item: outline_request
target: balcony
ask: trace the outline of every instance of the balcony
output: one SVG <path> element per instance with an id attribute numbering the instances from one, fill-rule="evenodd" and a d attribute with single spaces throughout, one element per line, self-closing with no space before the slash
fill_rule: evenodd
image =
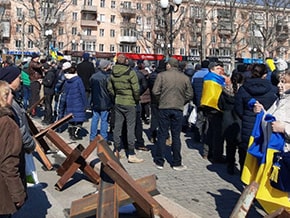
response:
<path id="1" fill-rule="evenodd" d="M 97 6 L 87 5 L 83 5 L 81 8 L 81 12 L 93 12 L 97 13 Z"/>
<path id="2" fill-rule="evenodd" d="M 124 16 L 135 17 L 136 15 L 137 10 L 134 8 L 130 8 L 124 7 L 120 9 L 120 12 L 122 16 Z"/>
<path id="3" fill-rule="evenodd" d="M 82 27 L 86 27 L 97 28 L 98 26 L 98 21 L 96 20 L 81 20 L 81 25 Z"/>
<path id="4" fill-rule="evenodd" d="M 120 36 L 119 40 L 121 44 L 122 43 L 136 43 L 137 41 L 137 37 L 135 36 Z"/>
<path id="5" fill-rule="evenodd" d="M 96 41 L 96 36 L 94 35 L 81 35 L 80 38 L 81 40 L 86 41 Z"/>
<path id="6" fill-rule="evenodd" d="M 126 22 L 121 22 L 120 25 L 121 28 L 125 28 L 136 29 L 136 23 Z"/>
<path id="7" fill-rule="evenodd" d="M 201 43 L 196 40 L 190 40 L 189 43 L 190 48 L 191 47 L 198 48 L 200 44 Z"/>

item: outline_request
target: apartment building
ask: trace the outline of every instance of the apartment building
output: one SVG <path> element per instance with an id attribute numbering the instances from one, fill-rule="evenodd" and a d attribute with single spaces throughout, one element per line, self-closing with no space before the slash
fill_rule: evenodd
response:
<path id="1" fill-rule="evenodd" d="M 171 8 L 161 9 L 160 1 L 148 0 L 134 0 L 130 1 L 110 0 L 76 0 L 68 1 L 46 0 L 33 1 L 25 0 L 5 0 L 0 2 L 1 34 L 1 52 L 15 55 L 19 58 L 27 56 L 34 52 L 39 52 L 46 55 L 50 49 L 55 49 L 65 54 L 74 57 L 80 57 L 84 51 L 90 53 L 92 57 L 112 57 L 119 52 L 147 54 L 181 55 L 185 60 L 197 62 L 208 57 L 217 57 L 225 62 L 230 62 L 236 58 L 247 58 L 253 60 L 263 59 L 268 56 L 275 57 L 280 57 L 289 61 L 290 57 L 289 47 L 290 43 L 289 34 L 290 12 L 289 8 L 266 8 L 260 5 L 240 4 L 225 3 L 219 0 L 204 1 L 196 0 L 183 0 L 180 5 L 176 5 L 171 1 Z"/>

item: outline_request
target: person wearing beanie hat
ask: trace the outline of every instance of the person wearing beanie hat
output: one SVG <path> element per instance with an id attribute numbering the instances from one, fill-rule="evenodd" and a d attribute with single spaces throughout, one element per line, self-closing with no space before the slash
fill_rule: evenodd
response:
<path id="1" fill-rule="evenodd" d="M 106 69 L 107 67 L 111 65 L 111 62 L 107 60 L 103 59 L 99 62 L 99 68 L 102 70 Z"/>
<path id="2" fill-rule="evenodd" d="M 110 95 L 107 87 L 109 78 L 111 71 L 111 65 L 110 61 L 102 59 L 99 64 L 99 67 L 96 73 L 94 73 L 90 79 L 91 90 L 92 100 L 92 113 L 93 113 L 91 122 L 90 133 L 90 141 L 93 141 L 97 135 L 99 122 L 100 120 L 100 134 L 104 139 L 104 140 L 108 141 L 108 127 L 109 125 L 108 120 L 109 110 L 113 107 L 112 96 Z"/>
<path id="3" fill-rule="evenodd" d="M 83 56 L 83 60 L 82 62 L 78 64 L 76 69 L 79 76 L 83 82 L 85 89 L 87 101 L 87 105 L 85 109 L 90 110 L 90 85 L 89 80 L 91 76 L 95 73 L 95 67 L 93 63 L 89 60 L 89 53 L 84 53 Z"/>
<path id="4" fill-rule="evenodd" d="M 21 73 L 20 69 L 14 66 L 7 66 L 9 67 L 2 68 L 0 72 L 0 80 L 3 80 L 9 83 L 9 84 L 13 83 L 13 81 L 17 78 L 19 78 L 19 82 L 20 82 L 20 78 L 19 77 Z"/>

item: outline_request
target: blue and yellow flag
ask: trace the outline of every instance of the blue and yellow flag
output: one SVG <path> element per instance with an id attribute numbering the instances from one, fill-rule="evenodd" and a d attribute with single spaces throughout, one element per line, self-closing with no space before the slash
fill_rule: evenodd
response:
<path id="1" fill-rule="evenodd" d="M 55 49 L 52 45 L 50 48 L 50 54 L 52 58 L 59 61 L 63 59 L 64 57 L 64 56 L 61 52 L 60 53 L 56 47 Z"/>
<path id="2" fill-rule="evenodd" d="M 218 101 L 220 96 L 222 92 L 223 87 L 225 84 L 225 78 L 221 76 L 211 72 L 209 72 L 209 73 L 205 75 L 204 80 L 202 94 L 201 102 L 201 106 L 206 106 L 220 110 L 218 107 Z"/>
<path id="3" fill-rule="evenodd" d="M 278 209 L 282 207 L 290 209 L 290 201 L 287 193 L 279 190 L 271 186 L 270 181 L 270 177 L 273 170 L 273 161 L 274 153 L 277 152 L 282 151 L 284 146 L 285 141 L 283 134 L 273 132 L 270 137 L 267 145 L 263 149 L 264 135 L 258 131 L 263 131 L 260 127 L 262 120 L 261 118 L 264 117 L 264 112 L 260 112 L 257 116 L 256 120 L 249 143 L 249 148 L 252 146 L 256 146 L 256 149 L 252 149 L 249 154 L 249 150 L 247 154 L 244 167 L 242 173 L 241 179 L 245 184 L 249 185 L 253 181 L 257 182 L 259 186 L 256 196 L 256 198 L 261 205 L 267 213 L 271 213 Z M 267 114 L 265 117 L 265 121 L 270 122 L 276 121 L 272 115 Z"/>

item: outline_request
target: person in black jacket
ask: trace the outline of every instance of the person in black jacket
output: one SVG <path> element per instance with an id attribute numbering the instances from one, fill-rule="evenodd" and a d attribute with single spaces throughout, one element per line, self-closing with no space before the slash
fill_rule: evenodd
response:
<path id="1" fill-rule="evenodd" d="M 240 144 L 241 148 L 239 151 L 239 156 L 240 168 L 243 168 L 249 141 L 256 117 L 256 115 L 253 110 L 248 107 L 248 103 L 251 98 L 254 98 L 262 104 L 266 110 L 272 105 L 277 98 L 278 90 L 276 86 L 272 85 L 269 80 L 265 79 L 267 74 L 267 69 L 265 64 L 254 64 L 251 71 L 251 78 L 246 79 L 244 83 L 240 88 L 238 92 L 235 97 L 235 103 L 234 108 L 236 112 L 242 121 L 241 138 L 241 142 Z"/>
<path id="2" fill-rule="evenodd" d="M 235 158 L 236 150 L 241 140 L 240 134 L 241 130 L 241 120 L 233 109 L 235 100 L 235 95 L 242 84 L 244 80 L 244 78 L 242 74 L 238 72 L 233 72 L 231 77 L 230 84 L 228 84 L 224 87 L 219 99 L 218 106 L 223 112 L 222 125 L 222 134 L 226 142 L 226 153 L 227 167 L 227 171 L 230 175 L 234 175 L 235 163 Z"/>
<path id="3" fill-rule="evenodd" d="M 91 76 L 90 81 L 92 100 L 92 108 L 93 114 L 91 123 L 90 134 L 90 141 L 93 141 L 97 134 L 99 121 L 101 122 L 100 127 L 100 134 L 104 139 L 104 140 L 108 141 L 108 117 L 110 109 L 113 107 L 113 96 L 110 95 L 108 91 L 107 86 L 111 69 L 111 65 L 110 61 L 102 59 L 99 64 L 99 68 L 96 73 Z"/>
<path id="4" fill-rule="evenodd" d="M 48 125 L 52 123 L 53 122 L 52 109 L 52 102 L 54 94 L 54 88 L 55 84 L 56 76 L 54 69 L 47 63 L 46 62 L 43 66 L 44 76 L 42 83 L 44 87 L 44 97 L 45 95 L 44 103 L 45 107 L 44 118 L 42 121 L 43 124 Z"/>
<path id="5" fill-rule="evenodd" d="M 82 57 L 83 59 L 83 61 L 77 65 L 77 70 L 76 68 L 79 77 L 81 78 L 84 85 L 87 99 L 87 109 L 91 108 L 90 107 L 90 91 L 91 93 L 90 81 L 89 81 L 91 77 L 95 72 L 95 68 L 93 63 L 89 60 L 90 56 L 90 54 L 88 53 L 84 53 Z"/>

